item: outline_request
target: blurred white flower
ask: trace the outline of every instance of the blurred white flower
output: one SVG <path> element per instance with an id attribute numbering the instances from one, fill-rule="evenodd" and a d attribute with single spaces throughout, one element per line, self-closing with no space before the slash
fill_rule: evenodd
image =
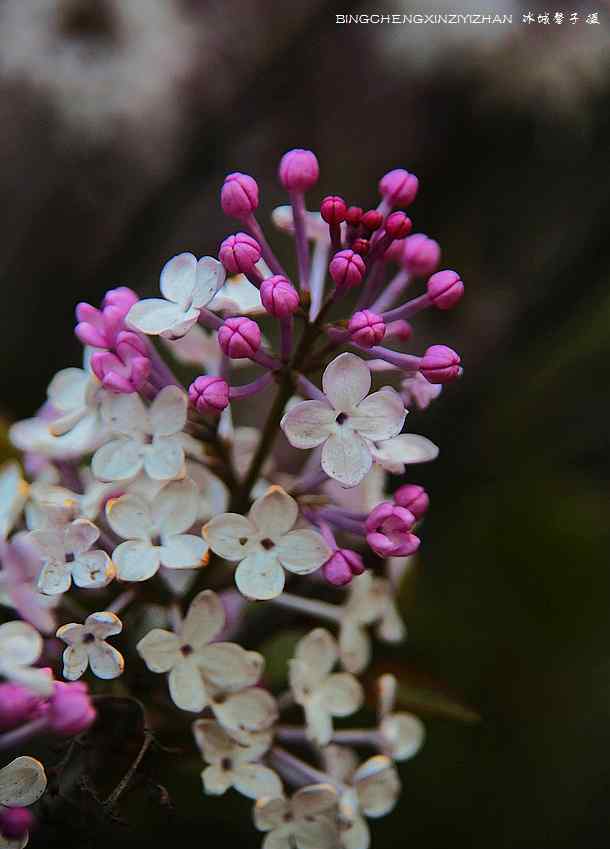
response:
<path id="1" fill-rule="evenodd" d="M 338 801 L 336 790 L 329 784 L 313 784 L 298 789 L 290 800 L 280 797 L 257 800 L 254 810 L 254 821 L 258 830 L 268 832 L 263 844 L 263 849 L 290 849 L 293 845 L 300 849 L 338 849 L 338 834 L 333 815 Z"/>
<path id="2" fill-rule="evenodd" d="M 43 765 L 37 760 L 29 756 L 20 756 L 12 761 L 0 770 L 0 806 L 11 808 L 15 807 L 19 808 L 31 806 L 44 794 L 47 786 L 47 780 Z M 8 838 L 0 834 L 0 849 L 23 849 L 28 843 L 29 836 L 27 832 L 19 838 Z"/>
<path id="3" fill-rule="evenodd" d="M 29 488 L 27 482 L 23 479 L 21 469 L 18 463 L 14 461 L 9 461 L 0 467 L 0 537 L 5 538 L 13 528 L 20 516 L 28 496 Z"/>
<path id="4" fill-rule="evenodd" d="M 0 675 L 16 683 L 27 687 L 38 694 L 46 696 L 51 695 L 53 688 L 53 679 L 44 669 L 31 668 L 33 664 L 39 659 L 43 649 L 43 639 L 34 627 L 24 621 L 12 621 L 0 625 Z"/>
<path id="5" fill-rule="evenodd" d="M 396 678 L 390 674 L 383 674 L 377 682 L 378 692 L 378 705 L 379 731 L 383 750 L 386 755 L 396 761 L 403 761 L 411 758 L 419 751 L 425 740 L 425 727 L 419 718 L 407 712 L 394 712 L 397 683 Z"/>

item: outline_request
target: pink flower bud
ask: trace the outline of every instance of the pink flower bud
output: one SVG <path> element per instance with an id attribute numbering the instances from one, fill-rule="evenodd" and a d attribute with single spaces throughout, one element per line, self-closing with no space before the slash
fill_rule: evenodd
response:
<path id="1" fill-rule="evenodd" d="M 74 736 L 88 729 L 96 719 L 97 714 L 92 704 L 87 685 L 81 682 L 69 683 L 55 682 L 53 693 L 47 704 L 46 716 L 49 728 L 58 735 L 65 736 Z"/>
<path id="2" fill-rule="evenodd" d="M 327 196 L 322 200 L 320 211 L 322 219 L 329 224 L 339 224 L 345 220 L 347 206 L 343 198 L 339 196 Z"/>
<path id="3" fill-rule="evenodd" d="M 244 220 L 258 208 L 259 202 L 259 191 L 257 183 L 251 176 L 237 172 L 233 172 L 226 177 L 221 190 L 221 207 L 227 216 L 240 220 Z"/>
<path id="4" fill-rule="evenodd" d="M 355 238 L 351 246 L 353 251 L 361 256 L 365 256 L 369 253 L 370 245 L 369 240 L 362 238 Z"/>
<path id="5" fill-rule="evenodd" d="M 269 314 L 279 318 L 285 318 L 290 315 L 294 314 L 299 307 L 300 301 L 298 292 L 286 278 L 280 275 L 266 278 L 261 285 L 260 290 L 261 301 L 266 310 Z"/>
<path id="6" fill-rule="evenodd" d="M 424 488 L 418 485 L 412 484 L 405 484 L 396 490 L 393 497 L 394 501 L 397 505 L 406 509 L 414 515 L 417 520 L 421 519 L 426 512 L 429 506 L 429 498 Z"/>
<path id="7" fill-rule="evenodd" d="M 146 344 L 137 334 L 129 331 L 121 331 L 116 338 L 115 347 L 116 354 L 109 351 L 95 352 L 91 358 L 91 366 L 92 370 L 105 389 L 117 393 L 123 393 L 127 394 L 137 392 L 145 382 L 150 372 L 151 365 Z"/>
<path id="8" fill-rule="evenodd" d="M 383 214 L 377 210 L 369 210 L 363 214 L 360 222 L 367 231 L 372 232 L 378 229 L 383 222 Z"/>
<path id="9" fill-rule="evenodd" d="M 383 318 L 370 310 L 367 309 L 356 312 L 350 319 L 348 325 L 348 329 L 354 342 L 362 347 L 369 348 L 380 343 L 385 335 L 385 323 Z"/>
<path id="10" fill-rule="evenodd" d="M 279 178 L 284 188 L 288 191 L 306 192 L 317 183 L 319 175 L 319 167 L 317 159 L 313 152 L 301 149 L 293 149 L 282 156 L 278 170 Z"/>
<path id="11" fill-rule="evenodd" d="M 9 841 L 22 841 L 34 825 L 34 816 L 26 807 L 5 807 L 0 810 L 0 834 Z"/>
<path id="12" fill-rule="evenodd" d="M 361 207 L 356 206 L 352 206 L 347 209 L 346 214 L 346 221 L 353 226 L 355 226 L 359 224 L 363 215 L 363 211 Z"/>
<path id="13" fill-rule="evenodd" d="M 260 260 L 261 254 L 261 250 L 257 241 L 251 236 L 245 233 L 238 233 L 228 237 L 222 242 L 219 252 L 219 259 L 230 274 L 235 274 L 242 273 L 247 274 L 251 272 L 256 263 Z"/>
<path id="14" fill-rule="evenodd" d="M 396 556 L 406 556 L 415 552 L 420 545 L 420 539 L 410 532 L 416 520 L 413 513 L 407 509 L 389 502 L 383 502 L 373 509 L 365 522 L 367 542 L 372 550 L 381 557 Z"/>
<path id="15" fill-rule="evenodd" d="M 443 270 L 432 275 L 429 279 L 427 285 L 427 292 L 433 304 L 438 308 L 443 310 L 450 309 L 458 303 L 464 292 L 464 285 L 457 273 L 451 270 Z"/>
<path id="16" fill-rule="evenodd" d="M 420 371 L 429 382 L 433 384 L 440 384 L 450 382 L 461 376 L 462 370 L 460 356 L 452 349 L 444 345 L 435 345 L 428 348 L 425 353 L 420 365 Z"/>
<path id="17" fill-rule="evenodd" d="M 260 329 L 254 321 L 245 317 L 233 317 L 225 320 L 223 324 L 218 331 L 218 343 L 224 354 L 233 359 L 249 358 L 255 355 L 260 348 L 261 340 L 261 334 Z"/>
<path id="18" fill-rule="evenodd" d="M 386 218 L 384 226 L 387 233 L 392 239 L 404 239 L 410 232 L 412 228 L 412 223 L 409 217 L 404 212 L 398 211 L 392 213 Z"/>
<path id="19" fill-rule="evenodd" d="M 397 319 L 386 325 L 386 339 L 395 338 L 403 341 L 407 341 L 411 338 L 413 330 L 411 324 L 407 321 L 403 319 Z"/>
<path id="20" fill-rule="evenodd" d="M 348 249 L 337 252 L 329 264 L 329 272 L 337 287 L 349 289 L 360 284 L 365 272 L 365 264 L 362 258 L 358 254 L 353 251 Z"/>
<path id="21" fill-rule="evenodd" d="M 127 315 L 132 306 L 139 301 L 139 297 L 134 291 L 127 287 L 118 287 L 108 291 L 105 296 L 102 303 L 102 309 L 111 306 L 118 308 L 123 313 L 123 317 Z"/>
<path id="22" fill-rule="evenodd" d="M 336 586 L 341 586 L 350 583 L 353 577 L 364 573 L 364 564 L 361 556 L 354 551 L 347 549 L 337 549 L 322 568 L 323 575 L 328 582 Z"/>
<path id="23" fill-rule="evenodd" d="M 407 206 L 412 203 L 416 196 L 419 184 L 418 179 L 416 176 L 403 169 L 394 169 L 383 176 L 379 183 L 379 190 L 381 195 L 393 206 Z"/>
<path id="24" fill-rule="evenodd" d="M 440 262 L 441 251 L 440 246 L 437 242 L 423 234 L 415 234 L 408 237 L 406 240 L 402 257 L 402 262 L 408 271 L 415 276 L 420 277 L 425 277 L 431 274 L 437 269 Z"/>
<path id="25" fill-rule="evenodd" d="M 0 688 L 0 731 L 10 730 L 33 719 L 41 709 L 42 699 L 25 687 L 11 683 L 1 683 Z"/>
<path id="26" fill-rule="evenodd" d="M 99 348 L 111 349 L 115 344 L 117 335 L 125 329 L 124 320 L 132 305 L 139 300 L 137 295 L 131 290 L 126 287 L 119 287 L 106 293 L 100 311 L 87 303 L 79 303 L 76 308 L 76 315 L 78 323 L 75 329 L 76 335 L 83 344 Z"/>
<path id="27" fill-rule="evenodd" d="M 406 243 L 406 239 L 395 239 L 390 244 L 386 250 L 383 258 L 385 262 L 392 262 L 398 265 L 403 265 L 404 252 Z"/>
<path id="28" fill-rule="evenodd" d="M 189 400 L 199 413 L 220 413 L 229 405 L 229 386 L 227 382 L 220 377 L 214 376 L 199 376 L 189 387 L 188 392 Z"/>

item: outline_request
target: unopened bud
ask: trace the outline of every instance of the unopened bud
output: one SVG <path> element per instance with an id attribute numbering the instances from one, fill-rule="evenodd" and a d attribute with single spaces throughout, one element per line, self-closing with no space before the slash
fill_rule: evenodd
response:
<path id="1" fill-rule="evenodd" d="M 319 176 L 319 166 L 315 154 L 311 151 L 300 149 L 293 149 L 282 156 L 278 170 L 279 178 L 284 188 L 288 191 L 306 192 L 317 183 Z"/>
<path id="2" fill-rule="evenodd" d="M 322 201 L 320 209 L 320 213 L 323 220 L 329 224 L 341 224 L 345 219 L 347 206 L 343 198 L 339 196 L 327 196 Z"/>
<path id="3" fill-rule="evenodd" d="M 393 206 L 407 206 L 412 203 L 416 196 L 419 184 L 418 178 L 404 169 L 394 169 L 383 176 L 379 183 L 379 190 L 381 195 Z"/>
<path id="4" fill-rule="evenodd" d="M 300 301 L 298 293 L 291 283 L 284 277 L 280 275 L 276 275 L 265 279 L 261 285 L 260 290 L 261 301 L 266 310 L 269 314 L 279 318 L 284 318 L 295 313 L 299 307 Z"/>
<path id="5" fill-rule="evenodd" d="M 188 395 L 191 403 L 199 413 L 220 413 L 229 405 L 229 385 L 223 378 L 215 376 L 200 376 L 189 386 Z"/>
<path id="6" fill-rule="evenodd" d="M 243 316 L 239 317 L 227 318 L 218 331 L 218 341 L 221 349 L 225 355 L 233 359 L 250 358 L 258 352 L 261 342 L 261 333 L 257 323 Z"/>
<path id="7" fill-rule="evenodd" d="M 329 273 L 337 287 L 348 289 L 360 284 L 363 278 L 365 271 L 365 264 L 362 258 L 358 254 L 349 249 L 338 252 L 331 261 L 329 267 Z"/>
<path id="8" fill-rule="evenodd" d="M 428 509 L 429 505 L 429 498 L 425 489 L 419 485 L 413 484 L 405 484 L 397 489 L 393 495 L 394 501 L 397 505 L 406 509 L 412 513 L 416 519 L 421 519 Z"/>
<path id="9" fill-rule="evenodd" d="M 427 290 L 429 298 L 436 307 L 443 310 L 450 309 L 458 303 L 464 292 L 464 285 L 458 274 L 454 271 L 450 270 L 443 270 L 432 275 L 429 279 L 427 285 Z"/>
<path id="10" fill-rule="evenodd" d="M 460 356 L 452 349 L 444 345 L 434 345 L 427 349 L 421 361 L 419 370 L 430 383 L 437 384 L 441 384 L 453 381 L 460 376 L 462 372 Z"/>
<path id="11" fill-rule="evenodd" d="M 251 236 L 245 233 L 238 233 L 228 237 L 222 242 L 219 252 L 219 259 L 230 274 L 249 274 L 261 257 L 261 249 L 259 243 Z"/>
<path id="12" fill-rule="evenodd" d="M 237 172 L 233 172 L 226 177 L 221 190 L 221 205 L 224 213 L 228 216 L 240 220 L 244 220 L 256 210 L 259 204 L 259 191 L 257 183 L 251 176 Z"/>
<path id="13" fill-rule="evenodd" d="M 354 342 L 362 347 L 369 348 L 380 343 L 384 337 L 386 329 L 384 320 L 381 316 L 367 309 L 356 312 L 350 319 L 348 325 L 348 329 Z"/>

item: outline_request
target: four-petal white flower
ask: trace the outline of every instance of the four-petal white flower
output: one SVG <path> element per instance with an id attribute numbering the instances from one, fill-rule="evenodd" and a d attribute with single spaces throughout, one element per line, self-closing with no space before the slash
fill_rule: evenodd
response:
<path id="1" fill-rule="evenodd" d="M 216 293 L 225 282 L 225 269 L 219 261 L 209 256 L 198 259 L 192 253 L 181 253 L 168 261 L 162 270 L 160 280 L 160 287 L 163 298 L 143 299 L 134 304 L 127 315 L 126 320 L 127 325 L 136 330 L 149 335 L 160 335 L 167 338 L 176 339 L 185 335 L 198 320 L 201 309 L 210 303 Z"/>
<path id="2" fill-rule="evenodd" d="M 343 353 L 330 363 L 323 374 L 322 382 L 326 400 L 307 400 L 296 405 L 283 416 L 281 426 L 289 442 L 296 448 L 309 449 L 322 445 L 321 460 L 322 469 L 332 478 L 348 488 L 359 484 L 371 468 L 376 445 L 397 436 L 403 427 L 406 412 L 402 399 L 392 387 L 385 387 L 370 395 L 371 373 L 365 362 L 354 354 Z"/>
<path id="3" fill-rule="evenodd" d="M 336 791 L 331 784 L 316 784 L 303 787 L 296 791 L 290 800 L 282 797 L 259 799 L 254 807 L 254 819 L 257 829 L 267 833 L 261 849 L 290 849 L 294 846 L 298 849 L 338 849 L 338 834 L 333 815 L 336 808 L 338 799 Z"/>
<path id="4" fill-rule="evenodd" d="M 21 756 L 12 761 L 0 770 L 0 806 L 9 808 L 16 807 L 27 807 L 34 804 L 45 792 L 47 785 L 47 780 L 43 765 L 37 760 L 29 756 Z M 27 845 L 29 836 L 27 832 L 21 838 L 7 838 L 0 834 L 0 849 L 22 849 Z"/>
<path id="5" fill-rule="evenodd" d="M 204 789 L 207 794 L 222 795 L 231 787 L 249 798 L 258 799 L 265 797 L 276 797 L 282 795 L 282 784 L 277 774 L 271 769 L 258 762 L 270 747 L 272 740 L 272 732 L 266 731 L 251 734 L 248 742 L 241 743 L 232 739 L 216 721 L 208 719 L 199 719 L 193 725 L 194 737 L 205 761 L 209 764 L 201 775 Z"/>
<path id="6" fill-rule="evenodd" d="M 198 489 L 192 480 L 186 478 L 168 484 L 149 502 L 135 493 L 128 493 L 107 503 L 106 510 L 107 520 L 113 531 L 125 540 L 113 551 L 113 558 L 119 578 L 124 581 L 143 581 L 152 577 L 161 565 L 175 569 L 192 569 L 202 565 L 207 552 L 207 546 L 199 536 L 185 533 L 195 522 L 199 506 Z"/>
<path id="7" fill-rule="evenodd" d="M 307 574 L 319 569 L 333 553 L 319 533 L 308 528 L 293 530 L 298 517 L 298 504 L 280 486 L 274 486 L 253 503 L 247 518 L 235 513 L 226 513 L 215 517 L 205 525 L 202 532 L 213 552 L 228 560 L 239 562 L 235 575 L 235 583 L 242 594 L 253 599 L 273 599 L 282 592 L 285 581 L 284 569 L 299 575 Z"/>
<path id="8" fill-rule="evenodd" d="M 166 386 L 156 397 L 148 410 L 137 394 L 115 395 L 109 396 L 103 406 L 103 415 L 113 433 L 120 435 L 101 447 L 94 456 L 92 462 L 92 473 L 103 482 L 131 479 L 143 469 L 148 476 L 156 480 L 170 480 L 184 475 L 185 454 L 182 431 L 186 423 L 188 400 L 185 392 L 177 386 Z"/>
<path id="9" fill-rule="evenodd" d="M 67 680 L 74 681 L 81 677 L 89 665 L 94 675 L 102 679 L 112 679 L 121 675 L 124 668 L 124 659 L 120 652 L 105 641 L 108 637 L 119 634 L 122 630 L 122 621 L 109 610 L 90 614 L 83 625 L 76 623 L 65 624 L 57 630 L 56 636 L 68 645 L 63 654 L 63 675 Z"/>
<path id="10" fill-rule="evenodd" d="M 384 674 L 377 680 L 379 731 L 383 752 L 389 757 L 396 761 L 402 761 L 410 759 L 419 751 L 425 741 L 425 727 L 418 717 L 407 712 L 394 710 L 396 697 L 397 683 L 395 676 L 388 674 Z"/>
<path id="11" fill-rule="evenodd" d="M 338 645 L 332 635 L 325 629 L 317 628 L 300 640 L 296 647 L 294 659 L 290 661 L 289 670 L 290 684 L 295 701 L 304 708 L 308 737 L 322 747 L 329 743 L 333 732 L 332 717 L 343 717 L 351 715 L 361 707 L 364 697 L 362 687 L 356 678 L 349 673 L 331 673 L 339 657 Z"/>

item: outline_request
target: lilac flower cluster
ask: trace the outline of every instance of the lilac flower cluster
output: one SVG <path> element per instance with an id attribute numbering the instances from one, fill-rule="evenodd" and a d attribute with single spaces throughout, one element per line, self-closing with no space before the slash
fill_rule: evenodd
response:
<path id="1" fill-rule="evenodd" d="M 367 210 L 334 195 L 323 198 L 317 212 L 307 209 L 305 196 L 319 181 L 319 164 L 312 151 L 291 150 L 282 157 L 277 175 L 290 200 L 271 214 L 276 228 L 294 237 L 297 275 L 292 279 L 277 259 L 258 219 L 259 187 L 249 174 L 229 173 L 221 189 L 221 209 L 242 228 L 222 241 L 217 258 L 183 253 L 167 261 L 160 275 L 160 298 L 141 299 L 125 286 L 108 291 L 100 307 L 78 304 L 76 334 L 85 348 L 83 368 L 67 368 L 52 378 L 47 401 L 35 417 L 12 426 L 11 441 L 22 451 L 29 483 L 15 462 L 0 471 L 0 542 L 2 602 L 20 617 L 0 628 L 0 748 L 11 748 L 39 733 L 80 734 L 95 720 L 95 706 L 81 678 L 88 670 L 103 681 L 127 674 L 123 654 L 108 640 L 125 638 L 120 612 L 135 606 L 151 627 L 137 639 L 136 650 L 151 673 L 166 674 L 170 696 L 180 710 L 197 714 L 192 733 L 207 765 L 201 774 L 205 793 L 220 794 L 232 787 L 255 801 L 254 824 L 267 835 L 262 846 L 366 849 L 371 839 L 366 821 L 391 811 L 401 788 L 395 763 L 414 756 L 424 739 L 420 720 L 395 708 L 397 681 L 387 674 L 379 678 L 377 722 L 374 728 L 335 728 L 335 720 L 359 712 L 365 698 L 360 676 L 371 662 L 370 627 L 380 640 L 397 644 L 406 637 L 395 599 L 401 577 L 420 544 L 419 529 L 430 503 L 425 489 L 411 482 L 388 492 L 389 477 L 438 456 L 438 448 L 424 436 L 403 432 L 409 406 L 423 409 L 462 373 L 459 354 L 439 343 L 418 354 L 402 350 L 413 334 L 412 320 L 425 309 L 451 310 L 463 296 L 464 286 L 456 271 L 440 269 L 440 245 L 416 232 L 406 211 L 418 193 L 418 178 L 399 168 L 380 179 L 378 206 Z M 287 668 L 288 690 L 273 694 L 265 684 L 265 657 L 231 639 L 248 633 L 249 600 L 262 601 L 269 621 L 283 607 L 316 625 L 299 641 Z M 32 817 L 25 809 L 44 791 L 44 771 L 36 760 L 25 758 L 34 789 L 26 799 L 2 792 L 3 775 L 13 764 L 0 771 L 0 846 L 22 845 Z M 159 584 L 172 598 L 153 628 L 142 586 Z M 47 640 L 54 635 L 65 644 L 61 683 L 47 664 Z M 264 414 L 261 429 L 239 423 L 242 400 Z M 312 747 L 316 767 L 288 750 L 293 743 Z M 174 375 L 175 364 L 194 373 L 186 389 Z M 85 622 L 74 622 L 68 596 L 77 598 Z M 249 382 L 237 381 L 244 367 L 258 370 Z M 418 281 L 425 281 L 420 294 L 408 295 Z M 361 748 L 375 753 L 360 763 Z M 303 719 L 290 725 L 282 714 Z"/>

